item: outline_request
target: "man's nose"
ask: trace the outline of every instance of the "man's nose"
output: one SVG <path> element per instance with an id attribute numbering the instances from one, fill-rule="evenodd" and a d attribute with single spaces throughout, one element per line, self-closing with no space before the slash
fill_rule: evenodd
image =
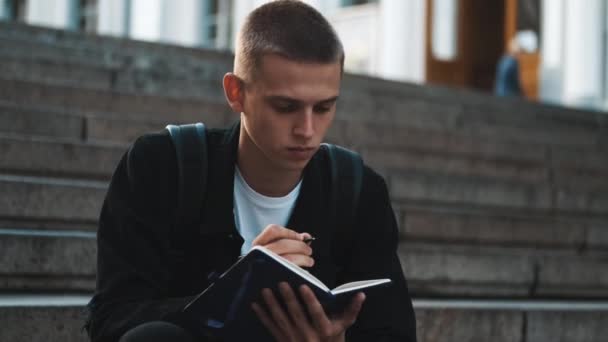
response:
<path id="1" fill-rule="evenodd" d="M 302 112 L 298 114 L 297 122 L 294 128 L 294 134 L 301 137 L 306 138 L 312 138 L 314 135 L 314 119 L 312 109 L 307 109 Z"/>

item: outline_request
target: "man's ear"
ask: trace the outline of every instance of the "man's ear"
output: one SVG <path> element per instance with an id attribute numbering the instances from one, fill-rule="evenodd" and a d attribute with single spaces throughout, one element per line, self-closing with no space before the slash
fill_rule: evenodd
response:
<path id="1" fill-rule="evenodd" d="M 229 105 L 234 112 L 239 113 L 243 112 L 244 102 L 244 91 L 242 82 L 237 76 L 232 73 L 226 73 L 223 79 L 223 86 L 226 99 Z"/>

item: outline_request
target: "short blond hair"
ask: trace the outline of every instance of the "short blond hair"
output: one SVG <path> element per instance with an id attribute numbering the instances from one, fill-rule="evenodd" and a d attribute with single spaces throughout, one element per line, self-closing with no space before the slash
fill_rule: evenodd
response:
<path id="1" fill-rule="evenodd" d="M 298 62 L 325 63 L 339 62 L 342 68 L 344 61 L 344 50 L 341 41 L 329 22 L 314 8 L 300 1 L 288 0 L 279 0 L 268 3 L 257 8 L 248 15 L 238 35 L 236 44 L 234 72 L 237 76 L 251 82 L 259 66 L 263 55 L 273 53 Z"/>

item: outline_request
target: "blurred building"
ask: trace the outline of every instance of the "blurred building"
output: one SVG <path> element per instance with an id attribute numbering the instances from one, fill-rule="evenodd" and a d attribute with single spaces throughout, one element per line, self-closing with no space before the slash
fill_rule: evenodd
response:
<path id="1" fill-rule="evenodd" d="M 524 91 L 528 98 L 580 107 L 608 110 L 608 0 L 569 1 L 563 0 L 305 0 L 325 14 L 334 25 L 342 38 L 347 51 L 346 66 L 348 71 L 415 83 L 431 83 L 474 88 L 488 91 L 492 88 L 497 60 L 506 52 L 510 39 L 523 31 L 528 38 L 527 48 L 517 54 Z M 0 18 L 45 26 L 197 47 L 231 49 L 236 33 L 247 13 L 269 0 L 0 0 Z"/>

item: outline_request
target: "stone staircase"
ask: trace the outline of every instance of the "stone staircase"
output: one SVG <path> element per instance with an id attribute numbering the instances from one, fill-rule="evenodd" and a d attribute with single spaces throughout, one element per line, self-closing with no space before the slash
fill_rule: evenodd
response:
<path id="1" fill-rule="evenodd" d="M 327 139 L 362 152 L 366 161 L 386 177 L 400 227 L 400 256 L 416 306 L 419 341 L 603 341 L 608 332 L 608 115 L 526 102 L 518 99 L 500 99 L 471 91 L 399 83 L 353 75 L 345 75 L 336 122 Z M 0 23 L 0 341 L 85 341 L 83 307 L 95 287 L 95 225 L 107 184 L 119 158 L 138 134 L 161 129 L 168 123 L 203 121 L 210 126 L 223 126 L 235 119 L 223 99 L 220 80 L 224 72 L 231 70 L 232 58 L 229 53 L 191 49 Z"/>

